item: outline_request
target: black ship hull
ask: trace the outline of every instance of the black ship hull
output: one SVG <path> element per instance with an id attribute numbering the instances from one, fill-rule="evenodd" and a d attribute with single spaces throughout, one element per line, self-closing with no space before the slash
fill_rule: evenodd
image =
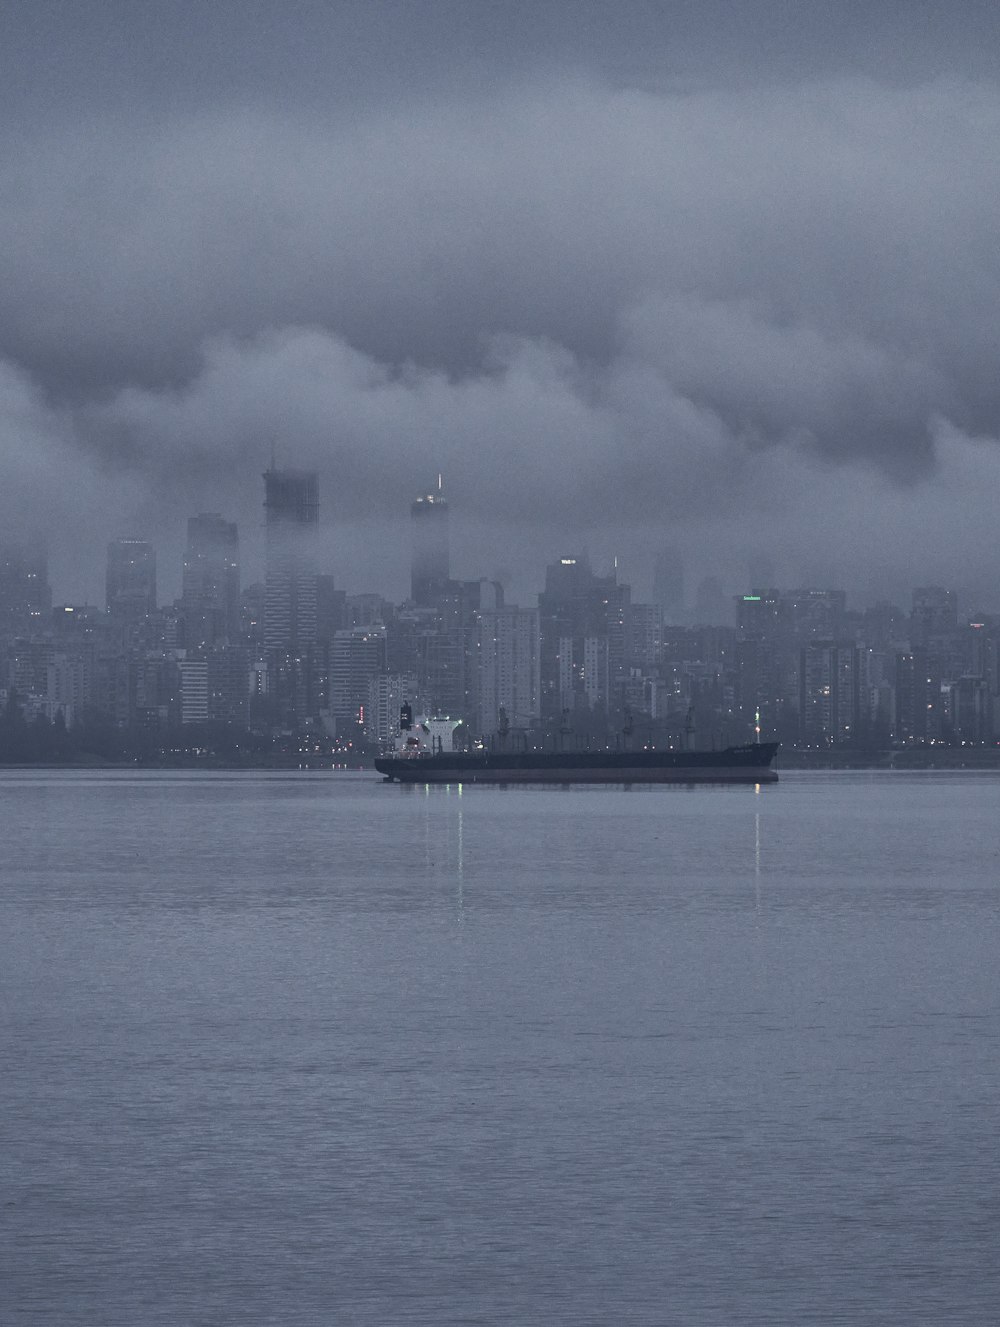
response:
<path id="1" fill-rule="evenodd" d="M 778 777 L 773 765 L 778 743 L 761 743 L 710 751 L 503 752 L 443 753 L 405 757 L 396 756 L 375 759 L 375 768 L 390 781 L 417 783 L 774 783 Z"/>

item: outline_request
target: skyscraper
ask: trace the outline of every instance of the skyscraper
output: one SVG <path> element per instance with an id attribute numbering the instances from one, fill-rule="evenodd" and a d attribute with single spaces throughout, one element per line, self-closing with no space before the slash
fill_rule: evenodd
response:
<path id="1" fill-rule="evenodd" d="M 316 571 L 311 540 L 318 522 L 318 477 L 314 471 L 277 470 L 272 467 L 264 474 L 266 522 L 266 574 L 264 642 L 266 648 L 296 656 L 316 641 Z"/>
<path id="2" fill-rule="evenodd" d="M 630 587 L 618 584 L 615 576 L 601 577 L 594 574 L 586 556 L 564 557 L 546 568 L 545 590 L 539 595 L 541 642 L 540 680 L 542 717 L 548 720 L 563 710 L 593 709 L 619 699 L 625 640 L 624 619 L 630 600 Z"/>
<path id="3" fill-rule="evenodd" d="M 125 621 L 137 622 L 156 611 L 156 558 L 154 549 L 148 542 L 136 539 L 118 539 L 108 544 L 106 583 L 106 603 L 109 616 Z"/>
<path id="4" fill-rule="evenodd" d="M 807 641 L 802 648 L 799 675 L 799 739 L 807 745 L 821 746 L 857 741 L 863 717 L 863 702 L 867 694 L 865 667 L 868 652 L 853 642 L 816 640 Z"/>
<path id="5" fill-rule="evenodd" d="M 502 706 L 512 729 L 528 729 L 538 721 L 540 714 L 540 635 L 538 610 L 507 606 L 479 614 L 479 671 L 477 731 L 492 735 L 497 729 L 499 712 Z"/>
<path id="6" fill-rule="evenodd" d="M 181 604 L 184 616 L 185 640 L 188 648 L 234 642 L 239 633 L 240 583 L 237 525 L 226 521 L 218 514 L 203 513 L 189 519 L 187 543 L 183 565 Z"/>
<path id="7" fill-rule="evenodd" d="M 955 591 L 934 586 L 915 588 L 912 593 L 912 605 L 910 637 L 913 647 L 926 646 L 933 638 L 947 635 L 957 630 L 957 597 Z"/>
<path id="8" fill-rule="evenodd" d="M 317 649 L 317 576 L 314 558 L 313 539 L 318 521 L 318 480 L 315 471 L 278 470 L 273 467 L 265 473 L 266 567 L 263 640 L 269 679 L 269 696 L 274 708 L 274 717 L 283 723 L 298 722 L 317 712 L 321 704 L 322 670 Z"/>
<path id="9" fill-rule="evenodd" d="M 337 736 L 350 735 L 356 726 L 365 724 L 365 707 L 368 703 L 371 682 L 386 670 L 386 627 L 380 626 L 347 629 L 336 632 L 331 646 L 330 669 L 330 691 L 329 710 L 337 721 Z"/>
<path id="10" fill-rule="evenodd" d="M 662 608 L 664 620 L 669 623 L 677 623 L 682 619 L 684 610 L 684 571 L 682 554 L 676 546 L 670 545 L 660 549 L 655 557 L 653 577 L 653 600 Z"/>
<path id="11" fill-rule="evenodd" d="M 48 581 L 46 553 L 41 546 L 3 545 L 0 549 L 0 642 L 30 634 L 48 621 L 51 608 L 51 592 Z"/>
<path id="12" fill-rule="evenodd" d="M 449 531 L 448 505 L 441 492 L 441 481 L 439 475 L 437 492 L 418 497 L 411 505 L 412 549 L 411 580 L 411 600 L 418 605 L 430 605 L 446 590 L 450 574 Z"/>

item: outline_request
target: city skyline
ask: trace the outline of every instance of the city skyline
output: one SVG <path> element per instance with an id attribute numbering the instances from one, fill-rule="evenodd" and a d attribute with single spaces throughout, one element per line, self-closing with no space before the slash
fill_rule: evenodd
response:
<path id="1" fill-rule="evenodd" d="M 465 747 L 500 730 L 528 748 L 569 740 L 589 746 L 630 740 L 638 724 L 649 746 L 690 743 L 694 731 L 709 730 L 712 745 L 766 740 L 809 751 L 847 750 L 869 760 L 899 747 L 995 747 L 1000 733 L 1000 615 L 968 610 L 952 587 L 913 586 L 908 608 L 885 602 L 862 610 L 838 587 L 757 585 L 733 596 L 711 575 L 686 594 L 683 552 L 668 544 L 655 557 L 651 603 L 622 578 L 617 558 L 607 573 L 582 550 L 566 551 L 545 565 L 536 605 L 514 601 L 498 579 L 464 575 L 450 560 L 450 510 L 442 482 L 410 503 L 410 594 L 396 601 L 337 582 L 316 557 L 322 494 L 317 471 L 277 467 L 273 460 L 261 477 L 267 537 L 265 580 L 243 584 L 238 527 L 217 512 L 188 518 L 181 596 L 172 601 L 157 594 L 157 551 L 150 541 L 123 537 L 107 544 L 105 608 L 54 602 L 43 549 L 0 544 L 0 719 L 7 756 L 38 759 L 72 751 L 150 757 L 189 750 L 241 758 L 383 750 L 394 741 L 395 718 L 404 703 L 450 722 Z M 757 548 L 747 562 L 752 574 L 774 574 L 767 551 Z"/>
<path id="2" fill-rule="evenodd" d="M 299 536 L 314 572 L 333 579 L 339 589 L 354 595 L 376 594 L 392 603 L 422 602 L 413 592 L 419 562 L 421 582 L 439 582 L 450 574 L 462 579 L 497 579 L 511 596 L 534 601 L 543 590 L 545 565 L 563 556 L 586 558 L 599 572 L 628 582 L 642 599 L 665 607 L 667 620 L 705 624 L 735 622 L 735 602 L 750 591 L 783 590 L 809 585 L 846 592 L 851 608 L 860 609 L 897 601 L 905 606 L 915 585 L 937 583 L 934 577 L 915 574 L 895 587 L 895 593 L 877 594 L 835 578 L 781 574 L 773 556 L 762 546 L 746 549 L 733 565 L 708 572 L 693 561 L 675 538 L 642 549 L 630 566 L 613 551 L 593 558 L 586 541 L 569 541 L 551 546 L 541 561 L 516 583 L 483 569 L 496 559 L 478 555 L 464 539 L 457 562 L 450 551 L 450 533 L 463 515 L 445 496 L 439 474 L 436 489 L 419 489 L 394 526 L 397 587 L 345 581 L 324 558 L 328 543 L 316 473 L 293 469 L 268 469 L 263 478 L 284 475 L 311 480 L 314 486 L 309 515 L 299 514 Z M 217 512 L 192 512 L 183 519 L 185 534 L 175 559 L 164 558 L 155 543 L 135 533 L 118 535 L 101 545 L 101 560 L 85 573 L 87 582 L 100 589 L 90 598 L 60 593 L 60 581 L 49 570 L 48 581 L 54 602 L 86 604 L 103 609 L 108 603 L 106 547 L 149 545 L 157 604 L 163 607 L 183 598 L 194 523 L 221 524 L 234 544 L 239 580 L 244 587 L 267 584 L 267 497 L 261 503 L 266 516 L 252 526 L 261 536 L 249 557 L 242 527 Z M 960 583 L 947 585 L 965 612 L 1000 612 L 1000 586 L 981 595 Z M 45 539 L 5 540 L 6 546 L 33 550 L 48 563 Z M 426 512 L 435 508 L 445 520 L 440 537 L 426 534 Z M 725 612 L 718 616 L 718 604 L 725 601 Z"/>

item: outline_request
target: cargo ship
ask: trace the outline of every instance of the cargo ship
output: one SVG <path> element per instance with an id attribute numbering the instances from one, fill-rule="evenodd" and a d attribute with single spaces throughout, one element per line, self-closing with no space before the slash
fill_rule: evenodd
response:
<path id="1" fill-rule="evenodd" d="M 394 754 L 374 759 L 375 768 L 391 783 L 490 783 L 494 784 L 581 783 L 775 783 L 779 777 L 773 766 L 779 743 L 756 742 L 713 750 L 681 749 L 553 750 L 507 749 L 507 741 L 498 741 L 491 750 L 445 751 L 441 737 L 432 737 L 430 747 L 414 734 L 414 726 L 427 731 L 428 725 L 414 725 L 405 705 L 401 717 L 402 741 Z"/>

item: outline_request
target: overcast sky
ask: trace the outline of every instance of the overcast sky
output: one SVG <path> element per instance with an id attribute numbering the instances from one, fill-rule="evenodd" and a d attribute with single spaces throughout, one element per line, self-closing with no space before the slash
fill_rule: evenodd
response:
<path id="1" fill-rule="evenodd" d="M 185 517 L 209 509 L 239 520 L 248 580 L 260 574 L 262 471 L 274 446 L 280 463 L 320 469 L 325 567 L 348 592 L 376 589 L 400 599 L 408 583 L 408 501 L 443 471 L 454 514 L 455 574 L 502 576 L 525 599 L 550 559 L 585 547 L 600 567 L 616 554 L 641 595 L 658 545 L 682 545 L 692 574 L 719 574 L 729 592 L 745 589 L 747 559 L 768 550 L 782 582 L 844 583 L 870 597 L 942 581 L 1000 609 L 1000 386 L 997 321 L 1000 304 L 1000 5 L 974 2 L 815 0 L 479 0 L 20 0 L 0 5 L 0 519 L 7 535 L 48 530 L 57 598 L 100 600 L 105 542 L 123 534 L 156 541 L 165 595 L 177 592 Z"/>

